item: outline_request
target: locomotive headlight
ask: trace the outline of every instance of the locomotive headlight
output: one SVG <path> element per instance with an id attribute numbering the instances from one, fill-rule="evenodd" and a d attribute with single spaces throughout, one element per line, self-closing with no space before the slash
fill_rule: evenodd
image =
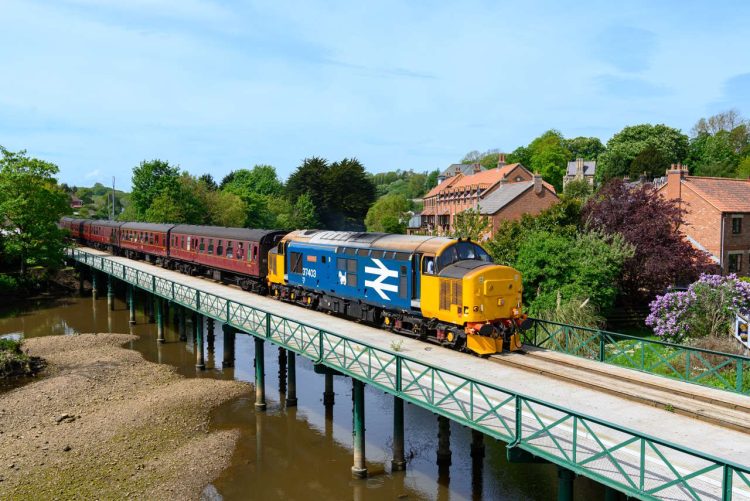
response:
<path id="1" fill-rule="evenodd" d="M 498 306 L 504 306 L 505 302 L 503 297 L 499 298 L 497 302 Z"/>
<path id="2" fill-rule="evenodd" d="M 474 312 L 478 312 L 479 310 L 479 306 L 474 306 L 473 309 Z"/>

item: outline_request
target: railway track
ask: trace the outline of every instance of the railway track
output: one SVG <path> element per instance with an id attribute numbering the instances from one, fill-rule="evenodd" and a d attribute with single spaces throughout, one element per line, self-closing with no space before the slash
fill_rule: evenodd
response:
<path id="1" fill-rule="evenodd" d="M 525 347 L 524 352 L 507 353 L 490 356 L 490 361 L 553 377 L 585 387 L 599 390 L 634 401 L 750 434 L 750 397 L 721 390 L 709 388 L 599 362 L 532 347 Z"/>

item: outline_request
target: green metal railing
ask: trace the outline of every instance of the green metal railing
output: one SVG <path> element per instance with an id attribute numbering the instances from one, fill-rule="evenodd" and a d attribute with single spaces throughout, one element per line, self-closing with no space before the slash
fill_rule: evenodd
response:
<path id="1" fill-rule="evenodd" d="M 522 334 L 523 342 L 530 345 L 567 354 L 637 370 L 682 381 L 747 395 L 750 394 L 750 357 L 719 352 L 589 328 L 575 326 L 536 319 L 533 319 L 533 327 Z"/>
<path id="2" fill-rule="evenodd" d="M 480 380 L 432 365 L 424 361 L 331 332 L 159 277 L 107 258 L 73 248 L 70 255 L 78 261 L 140 287 L 161 297 L 182 305 L 255 336 L 264 339 L 403 399 L 508 443 L 510 447 L 516 447 L 633 496 L 643 499 L 709 499 L 726 500 L 750 498 L 750 468 L 678 445 Z"/>

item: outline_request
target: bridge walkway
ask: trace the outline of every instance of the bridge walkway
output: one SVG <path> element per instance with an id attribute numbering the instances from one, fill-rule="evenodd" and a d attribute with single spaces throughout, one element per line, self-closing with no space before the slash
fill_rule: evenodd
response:
<path id="1" fill-rule="evenodd" d="M 82 247 L 73 254 L 80 261 L 212 317 L 280 345 L 442 415 L 503 440 L 511 445 L 635 496 L 646 499 L 750 499 L 750 441 L 747 434 L 734 429 L 671 412 L 592 387 L 586 387 L 551 376 L 434 346 L 330 315 L 284 303 L 201 278 L 197 278 Z M 678 382 L 690 393 L 693 385 Z"/>

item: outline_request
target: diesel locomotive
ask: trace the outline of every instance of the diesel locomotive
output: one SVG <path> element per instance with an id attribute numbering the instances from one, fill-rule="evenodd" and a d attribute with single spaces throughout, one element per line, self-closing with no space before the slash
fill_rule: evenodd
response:
<path id="1" fill-rule="evenodd" d="M 130 258 L 139 259 L 192 275 L 204 275 L 291 303 L 379 326 L 396 333 L 433 341 L 445 346 L 484 355 L 521 349 L 520 331 L 526 324 L 521 305 L 522 285 L 519 272 L 512 268 L 495 264 L 481 246 L 469 240 L 439 237 L 319 230 L 280 231 L 207 226 L 131 223 L 63 218 L 60 223 L 77 242 Z"/>

